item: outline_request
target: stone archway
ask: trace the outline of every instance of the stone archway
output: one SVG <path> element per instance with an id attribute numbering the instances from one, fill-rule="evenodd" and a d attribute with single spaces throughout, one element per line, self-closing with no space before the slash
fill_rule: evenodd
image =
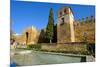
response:
<path id="1" fill-rule="evenodd" d="M 28 44 L 29 34 L 30 33 L 26 32 L 26 46 Z"/>

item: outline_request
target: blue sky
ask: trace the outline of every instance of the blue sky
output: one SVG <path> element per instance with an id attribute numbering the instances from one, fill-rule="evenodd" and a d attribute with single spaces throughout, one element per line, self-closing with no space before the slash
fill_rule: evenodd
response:
<path id="1" fill-rule="evenodd" d="M 91 16 L 91 15 L 95 16 L 95 6 L 83 5 L 78 5 L 64 4 L 50 3 L 34 2 L 27 2 L 19 1 L 11 0 L 11 20 L 12 24 L 11 27 L 13 31 L 19 34 L 20 34 L 24 31 L 23 30 L 31 26 L 35 26 L 38 30 L 40 30 L 46 27 L 47 23 L 48 23 L 48 19 L 49 13 L 50 8 L 53 8 L 54 16 L 55 25 L 57 22 L 57 11 L 64 6 L 70 6 L 72 8 L 74 15 L 75 20 L 82 19 L 84 17 Z"/>

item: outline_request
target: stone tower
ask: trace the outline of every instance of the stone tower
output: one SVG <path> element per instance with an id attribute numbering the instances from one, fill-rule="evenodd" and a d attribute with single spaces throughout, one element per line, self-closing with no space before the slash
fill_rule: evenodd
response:
<path id="1" fill-rule="evenodd" d="M 58 21 L 57 26 L 57 43 L 62 43 L 71 42 L 75 42 L 74 28 L 73 21 L 74 23 L 74 17 L 70 7 L 65 7 L 61 8 L 58 12 L 58 19 L 57 23 Z"/>
<path id="2" fill-rule="evenodd" d="M 35 27 L 31 26 L 33 27 L 30 27 L 27 29 L 26 30 L 24 33 L 26 38 L 26 43 L 30 45 L 30 44 L 34 44 L 37 43 L 38 39 L 39 32 L 37 31 Z"/>

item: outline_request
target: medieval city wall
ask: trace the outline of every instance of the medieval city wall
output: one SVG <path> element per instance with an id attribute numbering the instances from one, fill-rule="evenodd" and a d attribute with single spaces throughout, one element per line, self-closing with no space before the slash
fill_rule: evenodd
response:
<path id="1" fill-rule="evenodd" d="M 76 22 L 74 19 L 74 16 L 72 12 L 71 13 L 71 8 L 67 7 L 65 7 L 60 10 L 58 12 L 57 26 L 54 27 L 56 27 L 54 31 L 54 35 L 56 35 L 52 38 L 54 39 L 54 43 L 61 43 L 65 44 L 63 43 L 74 42 L 87 42 L 85 41 L 89 42 L 93 42 L 94 44 L 95 40 L 95 21 L 91 22 L 93 21 L 89 21 L 88 23 L 84 22 L 79 22 L 81 21 Z M 46 30 L 43 30 L 39 31 L 35 28 L 34 27 L 30 27 L 26 29 L 25 29 L 22 34 L 17 36 L 18 35 L 14 36 L 11 36 L 12 40 L 13 39 L 20 44 L 28 44 L 26 45 L 32 44 L 43 43 L 47 43 L 45 37 L 46 35 L 45 34 Z M 66 9 L 68 11 L 66 15 L 66 11 L 64 15 L 64 10 Z M 26 32 L 28 33 L 28 37 L 26 36 Z M 62 12 L 62 15 L 60 15 L 60 12 Z M 64 20 L 61 19 L 64 18 Z M 61 22 L 64 21 L 63 23 Z"/>

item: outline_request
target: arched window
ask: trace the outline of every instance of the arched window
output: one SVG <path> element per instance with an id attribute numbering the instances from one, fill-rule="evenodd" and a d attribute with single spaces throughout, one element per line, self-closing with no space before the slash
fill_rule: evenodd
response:
<path id="1" fill-rule="evenodd" d="M 26 45 L 28 42 L 29 33 L 27 32 L 26 32 Z"/>
<path id="2" fill-rule="evenodd" d="M 66 9 L 64 9 L 64 14 L 66 14 Z"/>
<path id="3" fill-rule="evenodd" d="M 65 8 L 64 10 L 64 14 L 68 14 L 68 12 L 69 14 L 68 9 Z"/>
<path id="4" fill-rule="evenodd" d="M 27 31 L 26 33 L 26 37 L 28 40 L 28 35 L 29 35 Z"/>
<path id="5" fill-rule="evenodd" d="M 65 24 L 64 23 L 64 17 L 60 19 L 62 20 L 61 25 Z"/>

